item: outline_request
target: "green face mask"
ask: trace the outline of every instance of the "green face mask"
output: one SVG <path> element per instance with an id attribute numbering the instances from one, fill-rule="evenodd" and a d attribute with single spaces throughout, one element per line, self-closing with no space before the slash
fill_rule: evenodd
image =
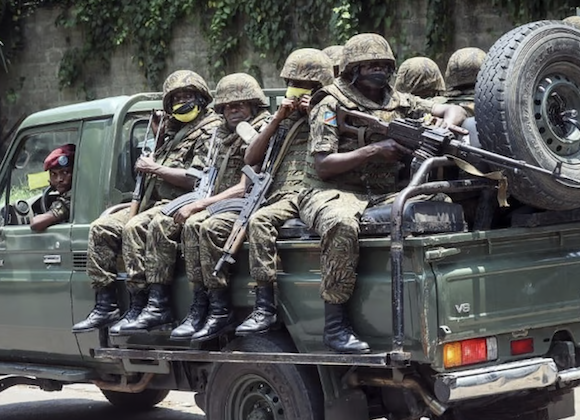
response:
<path id="1" fill-rule="evenodd" d="M 289 86 L 287 89 L 285 96 L 287 98 L 299 98 L 305 95 L 311 95 L 312 91 L 312 89 L 307 89 Z"/>
<path id="2" fill-rule="evenodd" d="M 199 114 L 200 112 L 200 107 L 196 104 L 190 111 L 186 113 L 176 113 L 174 112 L 183 106 L 187 104 L 181 104 L 175 104 L 172 109 L 173 109 L 174 113 L 172 115 L 175 119 L 181 122 L 186 123 L 193 121 Z"/>

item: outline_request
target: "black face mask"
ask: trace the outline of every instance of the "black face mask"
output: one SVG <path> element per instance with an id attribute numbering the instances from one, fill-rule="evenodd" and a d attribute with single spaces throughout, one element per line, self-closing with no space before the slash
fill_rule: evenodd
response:
<path id="1" fill-rule="evenodd" d="M 358 75 L 357 81 L 362 85 L 370 88 L 381 89 L 386 87 L 388 83 L 388 75 L 382 72 L 378 72 L 365 75 Z"/>

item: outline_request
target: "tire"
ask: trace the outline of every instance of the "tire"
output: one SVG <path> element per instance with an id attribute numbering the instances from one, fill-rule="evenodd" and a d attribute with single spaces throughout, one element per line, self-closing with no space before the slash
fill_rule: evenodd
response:
<path id="1" fill-rule="evenodd" d="M 147 389 L 139 393 L 127 393 L 101 389 L 101 391 L 109 402 L 116 407 L 124 410 L 139 411 L 149 410 L 166 398 L 169 393 L 169 390 Z"/>
<path id="2" fill-rule="evenodd" d="M 287 364 L 252 364 L 224 363 L 215 365 L 209 377 L 206 393 L 206 411 L 207 420 L 241 420 L 250 419 L 318 420 L 324 418 L 323 401 L 321 389 L 315 369 L 311 367 Z M 279 334 L 267 334 L 265 335 L 244 337 L 236 340 L 226 350 L 237 350 L 255 352 L 296 352 L 292 342 Z"/>
<path id="3" fill-rule="evenodd" d="M 539 21 L 518 27 L 501 37 L 491 48 L 478 75 L 475 94 L 476 120 L 481 144 L 485 149 L 535 165 L 551 171 L 561 165 L 561 174 L 580 181 L 580 129 L 561 117 L 561 112 L 568 111 L 571 118 L 574 109 L 580 111 L 580 31 L 561 22 Z M 507 170 L 509 193 L 523 203 L 549 210 L 565 210 L 580 207 L 580 184 L 558 180 L 551 176 L 528 170 L 517 173 Z"/>

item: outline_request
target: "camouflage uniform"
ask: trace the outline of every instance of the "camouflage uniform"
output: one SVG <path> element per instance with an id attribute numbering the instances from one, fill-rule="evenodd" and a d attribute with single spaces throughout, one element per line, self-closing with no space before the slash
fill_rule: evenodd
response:
<path id="1" fill-rule="evenodd" d="M 328 47 L 327 47 L 322 50 L 333 62 L 334 76 L 338 78 L 339 72 L 339 68 L 340 62 L 342 55 L 343 49 L 344 47 L 340 45 L 333 45 Z"/>
<path id="2" fill-rule="evenodd" d="M 321 236 L 321 268 L 322 274 L 321 295 L 325 302 L 336 305 L 344 304 L 351 297 L 355 284 L 359 250 L 358 240 L 360 216 L 371 200 L 375 201 L 379 196 L 397 191 L 398 176 L 402 164 L 388 163 L 381 159 L 372 160 L 365 165 L 323 181 L 318 175 L 314 167 L 314 158 L 317 153 L 347 153 L 363 146 L 354 138 L 339 136 L 336 118 L 336 110 L 338 106 L 365 112 L 378 117 L 387 122 L 400 117 L 419 117 L 431 111 L 434 102 L 392 90 L 385 94 L 384 103 L 378 104 L 365 97 L 346 80 L 341 77 L 331 86 L 325 88 L 312 99 L 313 108 L 310 114 L 309 154 L 307 159 L 306 180 L 308 187 L 301 192 L 298 198 L 301 219 Z M 385 59 L 385 51 L 389 51 L 387 57 L 394 63 L 390 49 L 384 38 L 374 34 L 362 34 L 357 36 L 354 52 L 350 54 L 347 43 L 341 66 L 343 70 L 353 61 L 357 62 Z M 365 145 L 385 139 L 381 138 L 366 139 Z"/>
<path id="3" fill-rule="evenodd" d="M 70 214 L 71 194 L 70 190 L 62 194 L 59 194 L 55 201 L 52 204 L 49 210 L 55 218 L 58 223 L 66 222 L 69 220 Z"/>
<path id="4" fill-rule="evenodd" d="M 263 206 L 255 213 L 250 218 L 247 229 L 250 246 L 250 268 L 252 277 L 259 282 L 270 282 L 276 279 L 276 262 L 277 258 L 276 241 L 278 234 L 278 229 L 286 220 L 298 217 L 298 210 L 296 204 L 296 197 L 303 185 L 304 171 L 304 166 L 309 128 L 306 120 L 301 114 L 295 112 L 282 121 L 278 130 L 286 133 L 295 123 L 300 122 L 299 127 L 286 154 L 283 159 L 277 172 L 274 177 L 271 189 L 272 193 L 268 196 Z M 202 246 L 200 251 L 201 265 L 201 273 L 205 284 L 208 289 L 222 289 L 228 287 L 228 279 L 225 273 L 219 272 L 217 276 L 213 276 L 213 270 L 222 253 L 222 248 L 228 238 L 233 225 L 239 215 L 229 212 L 212 216 L 198 228 L 197 233 Z M 284 141 L 284 137 L 277 140 Z"/>
<path id="5" fill-rule="evenodd" d="M 147 259 L 146 264 L 147 282 L 154 284 L 171 284 L 173 280 L 173 271 L 177 255 L 178 241 L 183 235 L 183 252 L 186 264 L 186 271 L 189 279 L 193 282 L 197 279 L 194 274 L 199 266 L 198 245 L 189 232 L 210 216 L 208 211 L 204 210 L 190 216 L 183 225 L 175 222 L 172 216 L 167 216 L 160 213 L 155 216 L 149 228 L 147 235 Z M 216 134 L 216 140 L 218 147 L 216 165 L 219 169 L 217 181 L 215 187 L 215 194 L 221 193 L 238 183 L 243 165 L 243 158 L 247 145 L 236 133 L 231 133 L 225 122 L 220 125 Z M 269 111 L 261 110 L 251 123 L 254 128 L 259 130 L 269 116 Z"/>
<path id="6" fill-rule="evenodd" d="M 426 57 L 414 57 L 403 62 L 398 70 L 395 83 L 395 90 L 400 92 L 413 94 L 422 98 L 433 98 L 442 95 L 445 91 L 445 83 L 440 70 L 436 63 L 432 60 Z"/>
<path id="7" fill-rule="evenodd" d="M 487 53 L 478 48 L 462 48 L 453 53 L 448 62 L 445 74 L 445 79 L 447 90 L 445 94 L 448 103 L 458 105 L 464 108 L 470 118 L 475 115 L 474 103 L 475 87 L 477 76 Z"/>
<path id="8" fill-rule="evenodd" d="M 563 22 L 571 25 L 575 27 L 580 30 L 580 16 L 574 15 L 563 19 Z"/>
<path id="9" fill-rule="evenodd" d="M 145 193 L 141 206 L 144 211 L 129 219 L 129 209 L 125 209 L 113 214 L 99 218 L 92 223 L 89 234 L 87 272 L 92 280 L 93 287 L 97 289 L 105 287 L 114 282 L 117 275 L 117 256 L 121 250 L 129 279 L 129 287 L 143 287 L 145 280 L 145 248 L 148 226 L 154 216 L 160 213 L 161 205 L 189 191 L 173 185 L 159 177 L 153 175 L 146 178 Z M 180 124 L 181 128 L 176 132 L 169 132 L 165 143 L 155 151 L 154 158 L 157 163 L 168 167 L 186 169 L 192 167 L 203 168 L 203 163 L 199 157 L 206 155 L 208 144 L 214 129 L 222 123 L 220 117 L 208 108 L 190 123 Z M 180 83 L 183 76 L 179 70 L 168 78 L 163 90 L 171 90 L 172 84 Z M 164 108 L 166 112 L 171 108 L 164 98 Z M 206 83 L 200 77 L 201 81 L 193 80 L 203 87 Z"/>

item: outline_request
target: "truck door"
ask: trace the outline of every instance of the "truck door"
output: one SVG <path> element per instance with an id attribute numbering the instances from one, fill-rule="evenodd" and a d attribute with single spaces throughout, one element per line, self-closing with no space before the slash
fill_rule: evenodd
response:
<path id="1" fill-rule="evenodd" d="M 44 159 L 56 147 L 69 143 L 78 145 L 80 123 L 75 122 L 34 129 L 17 137 L 2 166 L 0 184 L 2 188 L 0 240 L 0 353 L 9 357 L 12 350 L 18 350 L 18 356 L 33 360 L 39 358 L 57 358 L 61 355 L 78 354 L 78 347 L 71 331 L 71 296 L 70 283 L 72 271 L 71 234 L 71 223 L 67 222 L 51 226 L 43 232 L 33 232 L 29 225 L 33 216 L 43 212 L 43 200 L 47 209 L 56 196 L 45 189 L 48 185 L 48 173 L 43 170 Z M 76 174 L 74 169 L 72 193 L 74 198 Z"/>

